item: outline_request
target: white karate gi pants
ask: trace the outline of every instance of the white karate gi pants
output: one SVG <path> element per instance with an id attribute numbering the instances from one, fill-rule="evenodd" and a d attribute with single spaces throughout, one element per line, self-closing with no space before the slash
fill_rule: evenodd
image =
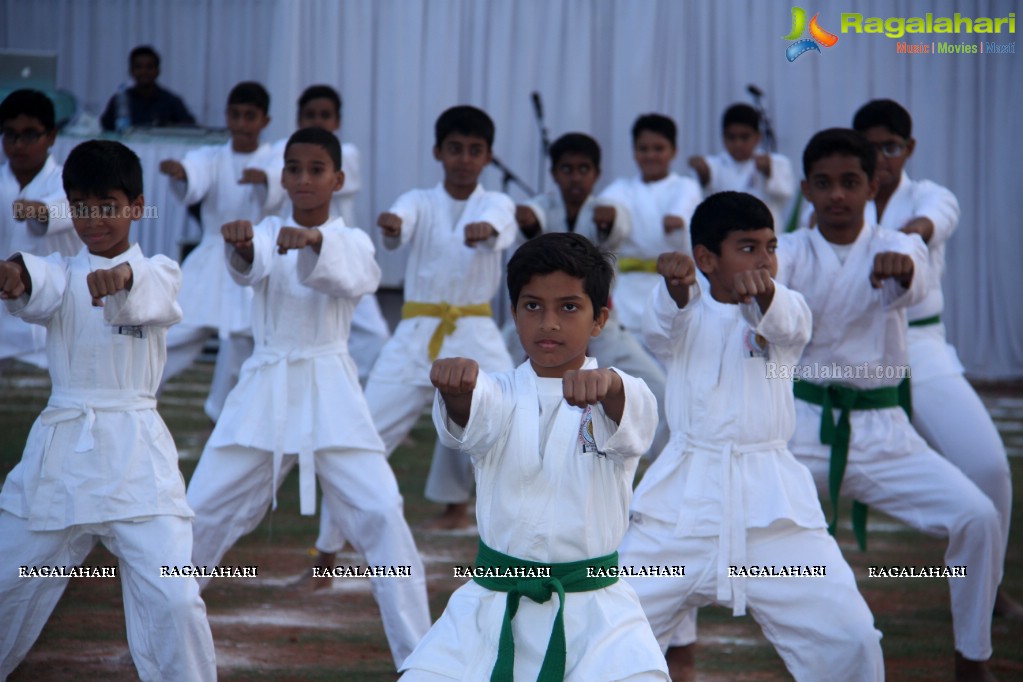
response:
<path id="1" fill-rule="evenodd" d="M 840 494 L 843 500 L 858 500 L 901 521 L 912 528 L 949 541 L 944 557 L 946 566 L 967 566 L 967 577 L 949 578 L 955 648 L 968 660 L 985 660 L 991 657 L 991 620 L 997 588 L 1001 580 L 1004 554 L 999 514 L 990 499 L 955 466 L 934 452 L 912 428 L 900 408 L 888 408 L 889 417 L 905 423 L 905 452 L 864 452 L 857 449 L 857 427 L 864 431 L 863 418 L 871 416 L 857 410 L 851 413 L 851 439 L 848 462 Z M 796 400 L 797 432 L 788 445 L 798 460 L 809 468 L 816 482 L 822 500 L 828 499 L 829 457 L 823 456 L 818 448 L 821 407 Z M 800 447 L 813 442 L 813 448 Z"/>
<path id="2" fill-rule="evenodd" d="M 161 566 L 191 566 L 192 519 L 161 515 L 143 519 L 80 525 L 57 531 L 31 531 L 27 520 L 0 510 L 0 555 L 3 565 L 0 575 L 0 660 L 0 679 L 6 679 L 30 650 L 67 585 L 68 578 L 18 578 L 18 566 L 78 566 L 99 540 L 118 558 L 129 649 L 141 680 L 149 682 L 216 680 L 217 674 L 213 641 L 197 582 L 191 577 L 160 577 Z"/>
<path id="3" fill-rule="evenodd" d="M 880 643 L 881 633 L 874 628 L 873 617 L 857 588 L 855 578 L 833 538 L 823 529 L 805 529 L 782 519 L 767 528 L 747 529 L 746 566 L 826 566 L 826 576 L 774 578 L 732 578 L 745 581 L 747 608 L 796 680 L 870 681 L 884 680 L 884 667 Z M 619 565 L 637 567 L 685 563 L 687 575 L 670 577 L 624 577 L 636 591 L 653 631 L 664 651 L 686 618 L 695 615 L 695 608 L 717 603 L 718 537 L 677 537 L 673 526 L 635 514 L 619 549 Z"/>
<path id="4" fill-rule="evenodd" d="M 315 452 L 316 474 L 332 518 L 370 566 L 411 566 L 411 577 L 370 578 L 372 592 L 380 608 L 384 628 L 397 667 L 410 654 L 431 625 L 426 589 L 425 571 L 410 530 L 404 518 L 402 499 L 393 473 L 382 453 L 343 449 Z M 193 563 L 199 566 L 215 566 L 237 540 L 257 527 L 271 503 L 273 493 L 271 452 L 240 446 L 208 447 L 204 452 L 187 489 L 187 500 L 195 513 Z M 284 455 L 278 486 L 297 461 L 297 455 Z"/>

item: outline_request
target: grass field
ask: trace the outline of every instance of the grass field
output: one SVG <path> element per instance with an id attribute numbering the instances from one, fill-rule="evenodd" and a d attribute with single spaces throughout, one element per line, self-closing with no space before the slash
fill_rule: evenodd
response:
<path id="1" fill-rule="evenodd" d="M 319 680 L 374 681 L 396 679 L 376 607 L 364 580 L 336 579 L 332 588 L 317 592 L 298 591 L 288 585 L 312 563 L 309 551 L 317 531 L 316 518 L 299 516 L 296 472 L 281 487 L 278 509 L 228 554 L 223 564 L 259 565 L 259 578 L 216 581 L 204 594 L 217 649 L 221 680 Z M 868 553 L 858 552 L 847 528 L 839 539 L 882 633 L 888 680 L 952 680 L 953 647 L 947 583 L 940 579 L 868 579 L 868 565 L 941 565 L 944 545 L 874 513 Z M 73 579 L 32 651 L 10 681 L 79 680 L 137 680 L 127 650 L 119 581 L 108 579 Z M 708 681 L 788 680 L 784 667 L 751 618 L 734 618 L 723 608 L 701 610 L 698 679 Z M 45 403 L 50 386 L 46 374 L 22 365 L 0 367 L 0 478 L 18 462 L 29 427 Z M 209 366 L 200 364 L 173 382 L 161 400 L 160 410 L 176 438 L 186 480 L 194 469 L 208 426 L 201 409 L 209 376 Z M 427 567 L 431 609 L 435 619 L 460 581 L 452 576 L 452 565 L 472 564 L 476 540 L 474 533 L 449 534 L 416 532 L 416 540 Z M 421 496 L 434 437 L 432 425 L 424 418 L 391 460 L 405 497 L 407 519 L 414 525 L 439 510 Z M 1019 386 L 983 388 L 982 392 L 1009 447 L 1016 490 L 1023 490 L 1023 396 Z M 1023 680 L 1023 622 L 996 619 L 993 627 L 995 655 L 991 666 L 1001 681 Z M 1016 504 L 1004 586 L 1023 599 L 1023 508 Z M 99 546 L 85 563 L 110 566 L 117 561 Z M 345 555 L 338 563 L 359 563 L 357 555 Z"/>

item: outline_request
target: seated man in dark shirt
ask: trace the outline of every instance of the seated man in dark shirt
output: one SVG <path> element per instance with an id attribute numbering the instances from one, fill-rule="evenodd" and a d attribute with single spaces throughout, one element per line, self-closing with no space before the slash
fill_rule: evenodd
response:
<path id="1" fill-rule="evenodd" d="M 151 46 L 139 46 L 130 51 L 130 73 L 135 82 L 134 86 L 126 90 L 132 126 L 150 126 L 195 125 L 195 120 L 180 97 L 156 84 L 160 71 L 160 56 Z M 110 100 L 100 120 L 104 130 L 114 130 L 116 125 L 117 109 L 117 93 Z"/>

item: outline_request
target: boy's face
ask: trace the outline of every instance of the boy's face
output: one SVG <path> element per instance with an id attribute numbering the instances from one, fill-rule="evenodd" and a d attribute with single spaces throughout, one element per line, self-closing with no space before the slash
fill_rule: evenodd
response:
<path id="1" fill-rule="evenodd" d="M 291 199 L 294 209 L 306 211 L 319 209 L 329 204 L 334 192 L 340 190 L 344 181 L 344 173 L 334 168 L 333 162 L 327 151 L 318 145 L 306 143 L 296 143 L 287 148 L 281 183 Z"/>
<path id="2" fill-rule="evenodd" d="M 535 372 L 541 377 L 562 378 L 567 370 L 580 369 L 585 361 L 587 348 L 590 338 L 598 336 L 607 319 L 608 309 L 603 307 L 595 317 L 592 303 L 584 288 L 583 280 L 560 271 L 533 276 L 520 292 L 518 300 L 512 312 L 519 338 Z"/>
<path id="3" fill-rule="evenodd" d="M 552 170 L 552 177 L 559 188 L 563 199 L 566 204 L 581 205 L 591 193 L 600 175 L 600 171 L 589 157 L 575 152 L 567 152 L 560 157 Z"/>
<path id="4" fill-rule="evenodd" d="M 668 138 L 650 130 L 642 130 L 634 142 L 634 158 L 645 182 L 651 182 L 665 178 L 670 173 L 670 166 L 676 154 L 675 147 Z"/>
<path id="5" fill-rule="evenodd" d="M 749 160 L 753 155 L 761 139 L 760 132 L 744 124 L 732 123 L 725 127 L 723 131 L 723 140 L 727 152 L 736 162 L 743 162 Z"/>
<path id="6" fill-rule="evenodd" d="M 15 174 L 38 172 L 45 163 L 50 148 L 55 142 L 56 130 L 47 131 L 41 121 L 36 118 L 21 114 L 14 118 L 3 121 L 2 126 L 3 140 L 2 144 L 4 154 L 10 163 L 11 169 Z"/>
<path id="7" fill-rule="evenodd" d="M 720 244 L 720 254 L 716 254 L 702 245 L 697 245 L 694 249 L 694 257 L 700 269 L 707 277 L 711 285 L 711 294 L 717 300 L 734 302 L 738 300 L 734 287 L 736 275 L 743 272 L 762 269 L 767 269 L 773 278 L 777 275 L 778 264 L 776 252 L 777 239 L 773 229 L 766 226 L 756 230 L 732 230 Z"/>
<path id="8" fill-rule="evenodd" d="M 876 195 L 877 179 L 869 180 L 861 165 L 860 159 L 852 155 L 835 154 L 820 159 L 812 164 L 808 178 L 801 182 L 803 195 L 814 207 L 818 224 L 822 230 L 858 230 L 862 227 L 865 204 Z"/>
<path id="9" fill-rule="evenodd" d="M 154 85 L 160 73 L 156 59 L 150 55 L 139 55 L 132 59 L 130 69 L 130 73 L 137 86 L 144 88 Z"/>
<path id="10" fill-rule="evenodd" d="M 122 190 L 109 190 L 98 196 L 73 190 L 68 193 L 68 200 L 72 215 L 72 220 L 75 231 L 90 253 L 110 259 L 127 251 L 130 245 L 129 234 L 132 222 L 141 217 L 145 198 L 141 195 L 131 202 Z"/>
<path id="11" fill-rule="evenodd" d="M 904 166 L 912 154 L 915 147 L 915 139 L 911 138 L 908 140 L 892 132 L 886 126 L 876 126 L 866 130 L 861 134 L 877 149 L 877 166 L 874 174 L 880 188 L 892 190 L 898 186 Z"/>
<path id="12" fill-rule="evenodd" d="M 262 109 L 254 104 L 244 103 L 234 103 L 228 105 L 226 112 L 227 126 L 231 134 L 233 150 L 240 152 L 250 152 L 258 148 L 261 133 L 271 120 Z"/>
<path id="13" fill-rule="evenodd" d="M 444 175 L 444 185 L 449 191 L 454 190 L 459 193 L 472 192 L 478 183 L 479 176 L 483 170 L 492 160 L 492 151 L 484 138 L 476 135 L 469 135 L 455 132 L 448 135 L 443 139 L 440 147 L 434 147 L 434 158 L 442 163 Z"/>
<path id="14" fill-rule="evenodd" d="M 329 98 L 317 98 L 309 101 L 299 110 L 299 128 L 316 127 L 332 132 L 336 132 L 340 128 L 341 122 L 338 110 Z"/>

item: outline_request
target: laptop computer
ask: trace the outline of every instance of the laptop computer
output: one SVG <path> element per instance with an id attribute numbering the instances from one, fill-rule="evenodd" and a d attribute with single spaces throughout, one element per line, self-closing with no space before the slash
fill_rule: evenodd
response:
<path id="1" fill-rule="evenodd" d="M 57 72 L 57 54 L 50 52 L 23 50 L 0 50 L 0 90 L 11 91 L 24 88 L 30 88 L 51 94 L 56 90 Z"/>

